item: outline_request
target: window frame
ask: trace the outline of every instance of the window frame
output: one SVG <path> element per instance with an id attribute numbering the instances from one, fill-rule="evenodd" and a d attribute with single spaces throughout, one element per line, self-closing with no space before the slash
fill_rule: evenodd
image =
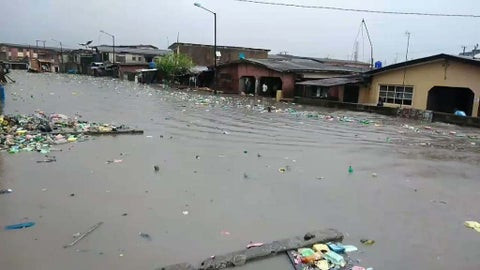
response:
<path id="1" fill-rule="evenodd" d="M 382 98 L 384 103 L 389 104 L 409 106 L 413 106 L 413 100 L 415 89 L 414 85 L 409 85 L 387 84 L 379 84 L 379 90 L 378 94 L 379 98 Z"/>

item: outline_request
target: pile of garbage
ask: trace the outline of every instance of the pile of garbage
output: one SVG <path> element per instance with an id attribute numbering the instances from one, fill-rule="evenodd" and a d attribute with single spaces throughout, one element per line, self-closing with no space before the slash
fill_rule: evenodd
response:
<path id="1" fill-rule="evenodd" d="M 109 124 L 93 123 L 85 121 L 81 121 L 76 117 L 72 118 L 62 114 L 53 114 L 47 115 L 41 111 L 37 111 L 31 115 L 24 115 L 20 114 L 14 115 L 0 115 L 0 151 L 7 151 L 12 154 L 24 151 L 34 151 L 46 154 L 52 150 L 52 145 L 56 145 L 86 140 L 87 136 L 86 134 L 90 132 L 111 132 L 120 129 L 126 129 L 123 125 L 119 127 Z"/>
<path id="2" fill-rule="evenodd" d="M 373 268 L 366 268 L 359 266 L 355 266 L 350 258 L 349 259 L 348 253 L 354 252 L 358 250 L 354 245 L 344 245 L 340 243 L 328 243 L 326 244 L 316 244 L 311 247 L 313 248 L 302 248 L 288 252 L 289 257 L 296 269 L 317 269 L 321 270 L 340 269 L 368 270 Z"/>

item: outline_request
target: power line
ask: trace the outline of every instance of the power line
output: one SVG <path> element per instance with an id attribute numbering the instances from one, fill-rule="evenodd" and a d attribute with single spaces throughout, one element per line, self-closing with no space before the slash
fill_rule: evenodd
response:
<path id="1" fill-rule="evenodd" d="M 235 0 L 233 1 L 267 5 L 280 6 L 300 8 L 313 9 L 320 9 L 351 12 L 374 13 L 378 14 L 401 15 L 409 15 L 422 16 L 445 17 L 454 17 L 475 18 L 480 18 L 480 15 L 468 14 L 455 14 L 435 13 L 413 12 L 386 11 L 378 10 L 361 9 L 345 8 L 329 6 L 305 5 L 288 3 L 270 2 L 254 0 Z"/>

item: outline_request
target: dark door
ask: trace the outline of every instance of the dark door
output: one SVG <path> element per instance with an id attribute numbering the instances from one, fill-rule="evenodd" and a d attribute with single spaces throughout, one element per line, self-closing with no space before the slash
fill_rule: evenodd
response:
<path id="1" fill-rule="evenodd" d="M 344 89 L 344 93 L 343 102 L 352 103 L 358 103 L 359 93 L 359 86 L 350 85 L 346 85 Z"/>

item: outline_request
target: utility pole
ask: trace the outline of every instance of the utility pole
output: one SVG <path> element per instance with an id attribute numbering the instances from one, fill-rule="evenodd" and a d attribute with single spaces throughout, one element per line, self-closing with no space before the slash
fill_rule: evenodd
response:
<path id="1" fill-rule="evenodd" d="M 100 32 L 109 36 L 112 37 L 113 43 L 112 51 L 113 53 L 113 63 L 114 65 L 116 60 L 115 57 L 115 36 L 112 34 L 106 32 L 102 30 L 100 30 Z"/>
<path id="2" fill-rule="evenodd" d="M 369 42 L 371 51 L 370 53 L 371 53 L 371 67 L 373 70 L 374 66 L 373 49 L 373 46 L 371 38 L 369 32 L 368 28 L 364 19 L 362 19 L 362 24 L 364 25 Z"/>
<path id="3" fill-rule="evenodd" d="M 199 3 L 197 2 L 193 5 L 204 10 L 214 15 L 214 46 L 213 50 L 214 64 L 214 95 L 218 94 L 217 93 L 216 85 L 217 79 L 217 33 L 217 16 L 216 12 L 213 11 L 208 9 Z"/>
<path id="4" fill-rule="evenodd" d="M 473 51 L 472 52 L 472 58 L 475 58 L 475 56 L 478 50 L 479 44 L 476 44 L 474 47 Z"/>
<path id="5" fill-rule="evenodd" d="M 354 57 L 354 61 L 357 62 L 358 60 L 358 54 L 359 44 L 357 40 L 355 43 Z"/>
<path id="6" fill-rule="evenodd" d="M 404 99 L 403 99 L 405 91 L 405 84 L 407 68 L 408 56 L 409 51 L 410 39 L 411 33 L 408 31 L 406 31 L 407 39 L 407 46 L 406 51 L 405 64 L 404 69 L 403 80 L 402 87 L 403 85 L 402 101 L 400 105 L 400 108 L 402 104 L 403 106 Z"/>
<path id="7" fill-rule="evenodd" d="M 63 51 L 63 49 L 62 42 L 54 39 L 52 37 L 52 41 L 58 42 L 60 46 L 61 63 L 61 67 L 60 72 L 63 72 L 65 68 L 64 67 Z"/>
<path id="8" fill-rule="evenodd" d="M 37 57 L 38 59 L 39 52 L 38 43 L 41 42 L 43 43 L 43 47 L 45 50 L 45 46 L 46 40 L 36 40 Z"/>

